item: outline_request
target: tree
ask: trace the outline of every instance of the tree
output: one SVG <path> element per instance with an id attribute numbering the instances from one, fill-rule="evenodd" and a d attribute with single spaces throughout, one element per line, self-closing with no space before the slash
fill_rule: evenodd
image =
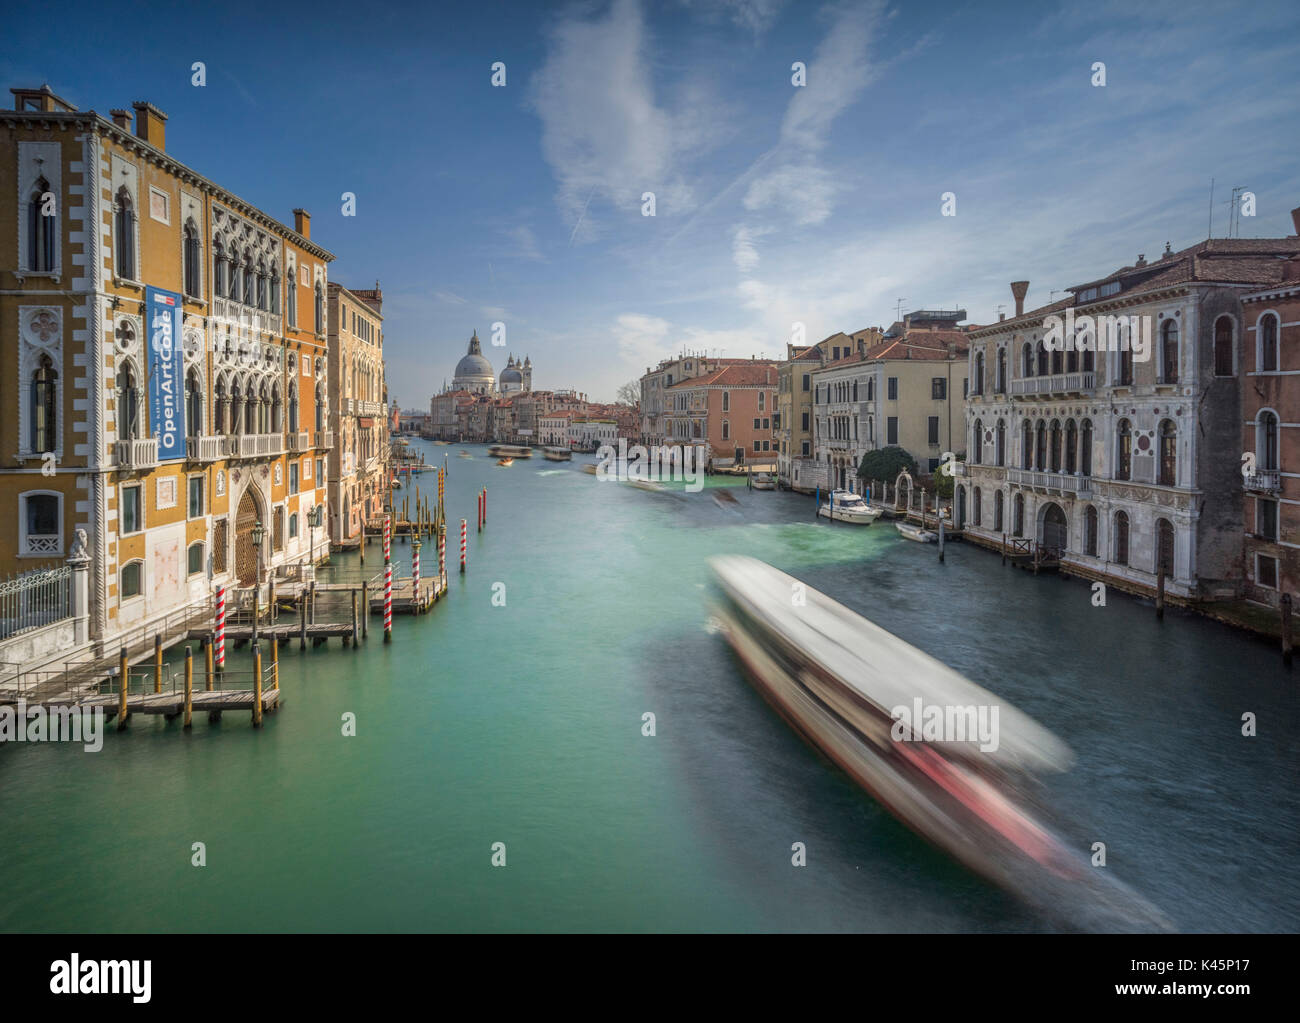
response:
<path id="1" fill-rule="evenodd" d="M 635 406 L 639 404 L 641 394 L 641 390 L 639 381 L 634 380 L 621 385 L 616 392 L 616 402 L 620 404 L 631 406 Z"/>
<path id="2" fill-rule="evenodd" d="M 953 498 L 954 486 L 953 476 L 943 471 L 943 462 L 934 475 L 934 489 L 937 496 L 946 499 Z M 955 456 L 955 461 L 962 464 L 967 460 L 964 452 Z"/>
<path id="3" fill-rule="evenodd" d="M 867 452 L 862 458 L 857 475 L 868 482 L 882 481 L 893 484 L 900 472 L 905 470 L 915 476 L 917 472 L 917 464 L 914 458 L 899 446 L 890 446 Z"/>

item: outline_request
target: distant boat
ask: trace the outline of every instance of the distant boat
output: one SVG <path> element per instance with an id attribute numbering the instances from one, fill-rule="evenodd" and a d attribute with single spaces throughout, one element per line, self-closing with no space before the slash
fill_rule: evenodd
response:
<path id="1" fill-rule="evenodd" d="M 831 500 L 818 506 L 818 515 L 838 521 L 854 524 L 869 525 L 883 514 L 883 509 L 868 505 L 861 496 L 845 490 L 834 490 L 831 496 Z"/>
<path id="2" fill-rule="evenodd" d="M 659 482 L 639 479 L 632 479 L 628 481 L 633 487 L 647 491 L 659 493 L 666 492 L 668 489 L 665 485 Z"/>
<path id="3" fill-rule="evenodd" d="M 911 523 L 899 521 L 895 523 L 895 527 L 900 534 L 910 540 L 927 543 L 936 542 L 938 538 L 938 534 Z"/>
<path id="4" fill-rule="evenodd" d="M 761 472 L 752 475 L 752 487 L 756 490 L 776 490 L 776 479 L 769 473 Z"/>
<path id="5" fill-rule="evenodd" d="M 512 457 L 531 458 L 533 453 L 531 447 L 502 444 L 494 444 L 488 447 L 488 453 L 493 456 L 498 457 Z"/>
<path id="6" fill-rule="evenodd" d="M 458 457 L 468 459 L 472 459 L 473 455 L 466 451 L 461 451 L 458 453 Z"/>
<path id="7" fill-rule="evenodd" d="M 506 457 L 498 460 L 496 464 L 499 466 L 507 467 L 513 465 L 514 460 L 513 457 Z"/>
<path id="8" fill-rule="evenodd" d="M 598 470 L 596 464 L 585 464 L 581 467 L 583 472 L 595 476 Z"/>
<path id="9" fill-rule="evenodd" d="M 545 447 L 543 451 L 544 459 L 554 461 L 570 461 L 572 457 L 572 453 L 569 449 L 557 447 Z"/>

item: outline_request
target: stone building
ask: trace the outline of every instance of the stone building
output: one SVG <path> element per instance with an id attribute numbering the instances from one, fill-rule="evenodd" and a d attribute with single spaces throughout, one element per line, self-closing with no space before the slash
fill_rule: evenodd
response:
<path id="1" fill-rule="evenodd" d="M 323 554 L 308 550 L 307 515 L 325 501 L 325 459 L 333 443 L 328 423 L 325 305 L 329 253 L 310 238 L 310 216 L 298 209 L 291 229 L 167 153 L 165 113 L 145 101 L 108 116 L 76 108 L 46 88 L 13 90 L 15 106 L 0 117 L 0 351 L 11 385 L 0 393 L 0 496 L 10 515 L 0 524 L 0 574 L 59 564 L 82 533 L 89 574 L 86 637 L 103 650 L 126 630 L 146 630 L 186 607 L 210 607 L 214 584 L 251 585 L 264 573 Z"/>

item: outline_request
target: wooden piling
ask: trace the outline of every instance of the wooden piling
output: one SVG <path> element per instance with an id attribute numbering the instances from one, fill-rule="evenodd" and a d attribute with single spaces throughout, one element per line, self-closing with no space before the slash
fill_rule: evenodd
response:
<path id="1" fill-rule="evenodd" d="M 1157 577 L 1156 600 L 1155 604 L 1157 620 L 1163 620 L 1164 613 L 1165 593 L 1165 587 L 1166 573 L 1163 563 L 1158 569 Z"/>
<path id="2" fill-rule="evenodd" d="M 214 683 L 213 672 L 213 639 L 211 634 L 209 633 L 204 642 L 205 654 L 205 691 L 212 691 Z"/>
<path id="3" fill-rule="evenodd" d="M 260 598 L 260 581 L 254 588 L 253 616 L 252 620 L 251 637 L 251 642 L 256 643 L 258 636 L 258 622 L 260 615 L 259 596 Z"/>
<path id="4" fill-rule="evenodd" d="M 1291 667 L 1292 661 L 1292 597 L 1290 593 L 1284 593 L 1281 598 L 1281 636 L 1283 660 L 1286 667 Z"/>
<path id="5" fill-rule="evenodd" d="M 307 609 L 308 593 L 305 585 L 300 594 L 300 649 L 305 649 L 306 645 L 307 629 Z"/>
<path id="6" fill-rule="evenodd" d="M 187 730 L 192 727 L 193 666 L 193 659 L 191 647 L 187 645 L 185 649 L 185 696 L 183 726 Z"/>
<path id="7" fill-rule="evenodd" d="M 310 585 L 309 610 L 309 624 L 315 624 L 316 608 L 316 583 L 313 579 Z"/>
<path id="8" fill-rule="evenodd" d="M 161 693 L 162 672 L 163 668 L 162 653 L 162 641 L 161 634 L 155 634 L 154 655 L 154 669 L 155 683 L 154 690 L 155 694 Z"/>
<path id="9" fill-rule="evenodd" d="M 279 683 L 278 664 L 278 654 L 279 642 L 273 638 L 271 647 L 272 661 L 272 688 L 275 690 L 278 698 Z"/>
<path id="10" fill-rule="evenodd" d="M 253 654 L 254 673 L 254 696 L 252 714 L 252 723 L 254 727 L 260 727 L 262 723 L 262 687 L 261 654 L 260 643 L 255 642 Z"/>
<path id="11" fill-rule="evenodd" d="M 121 731 L 126 728 L 128 715 L 128 705 L 129 661 L 127 649 L 124 645 L 121 650 L 119 663 L 120 683 L 119 689 L 120 693 L 119 700 L 117 730 Z"/>
<path id="12" fill-rule="evenodd" d="M 368 639 L 369 598 L 368 595 L 368 581 L 363 580 L 361 593 L 362 593 L 361 634 L 363 640 Z"/>
<path id="13" fill-rule="evenodd" d="M 938 519 L 938 559 L 941 564 L 945 559 L 945 527 L 943 519 L 941 515 Z"/>
<path id="14" fill-rule="evenodd" d="M 351 592 L 351 611 L 352 621 L 351 644 L 355 647 L 357 643 L 358 635 L 358 615 L 357 592 L 354 588 Z"/>
<path id="15" fill-rule="evenodd" d="M 1002 535 L 1001 552 L 1001 561 L 1004 566 L 1007 561 L 1007 536 L 1004 532 Z"/>

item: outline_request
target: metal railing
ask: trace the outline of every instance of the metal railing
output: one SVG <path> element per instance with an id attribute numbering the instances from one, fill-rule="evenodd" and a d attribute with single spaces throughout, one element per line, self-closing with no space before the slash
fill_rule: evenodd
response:
<path id="1" fill-rule="evenodd" d="M 1024 469 L 1008 468 L 1007 473 L 1008 480 L 1013 483 L 1066 493 L 1087 493 L 1091 491 L 1091 477 Z"/>
<path id="2" fill-rule="evenodd" d="M 72 617 L 71 588 L 71 567 L 61 566 L 56 568 L 34 570 L 0 582 L 0 639 L 5 639 Z"/>
<path id="3" fill-rule="evenodd" d="M 1011 394 L 1016 395 L 1063 394 L 1089 392 L 1095 388 L 1095 372 L 1076 372 L 1015 379 L 1011 380 Z"/>
<path id="4" fill-rule="evenodd" d="M 1248 491 L 1271 493 L 1280 493 L 1281 484 L 1280 470 L 1258 470 L 1244 477 L 1244 488 Z"/>

